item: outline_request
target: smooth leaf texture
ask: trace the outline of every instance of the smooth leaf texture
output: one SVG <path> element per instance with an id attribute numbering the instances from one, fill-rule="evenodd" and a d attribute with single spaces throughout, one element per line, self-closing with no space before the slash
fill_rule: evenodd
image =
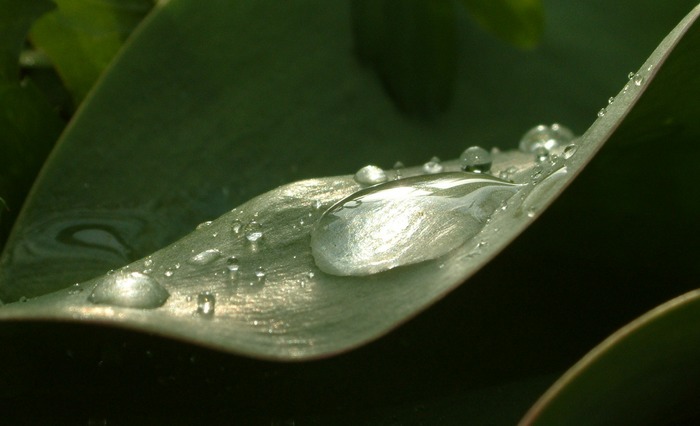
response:
<path id="1" fill-rule="evenodd" d="M 576 75 L 577 63 L 594 54 L 590 45 L 608 46 L 607 38 L 574 41 L 558 35 L 570 33 L 580 17 L 556 20 L 548 46 L 538 57 L 498 49 L 478 31 L 462 35 L 473 39 L 464 52 L 481 45 L 479 52 L 493 52 L 494 59 L 477 68 L 463 66 L 454 107 L 440 122 L 429 126 L 410 123 L 390 103 L 372 74 L 363 71 L 353 56 L 349 9 L 321 7 L 312 2 L 278 7 L 268 3 L 212 3 L 205 7 L 178 0 L 159 9 L 117 63 L 86 108 L 75 119 L 46 168 L 4 254 L 0 274 L 0 298 L 7 301 L 44 294 L 93 277 L 147 255 L 189 232 L 196 224 L 212 218 L 284 182 L 353 172 L 367 161 L 389 166 L 398 159 L 416 165 L 434 155 L 452 159 L 474 140 L 485 146 L 514 147 L 524 131 L 537 123 L 559 121 L 581 133 L 602 101 L 619 83 L 601 83 L 602 77 L 616 63 L 622 77 L 634 66 L 619 47 L 608 51 L 607 69 Z M 61 231 L 78 226 L 103 228 L 112 248 L 60 241 Z M 588 78 L 584 81 L 549 78 L 557 58 L 566 52 L 577 59 L 559 72 L 562 76 Z M 506 63 L 512 69 L 507 81 L 488 84 Z M 562 101 L 553 109 L 554 99 Z"/>
<path id="2" fill-rule="evenodd" d="M 535 154 L 516 151 L 505 151 L 494 156 L 492 172 L 498 175 L 512 167 L 511 180 L 524 186 L 490 220 L 479 234 L 445 256 L 383 273 L 356 277 L 338 277 L 323 273 L 315 267 L 310 254 L 309 233 L 322 210 L 358 190 L 359 186 L 348 176 L 304 181 L 280 187 L 254 199 L 189 236 L 116 274 L 135 274 L 167 289 L 170 298 L 158 298 L 157 309 L 140 311 L 129 308 L 131 301 L 93 305 L 96 293 L 105 285 L 117 285 L 110 276 L 24 303 L 6 307 L 0 314 L 6 318 L 79 319 L 87 321 L 103 321 L 184 338 L 207 345 L 260 357 L 282 359 L 318 357 L 349 349 L 385 333 L 437 300 L 461 283 L 497 254 L 534 219 L 574 177 L 608 138 L 637 101 L 669 53 L 694 19 L 694 14 L 681 24 L 661 45 L 600 118 L 564 155 L 565 142 L 555 153 L 563 158 L 535 162 Z M 124 242 L 118 239 L 113 229 L 95 225 L 70 223 L 69 227 L 59 230 L 58 242 L 111 251 L 115 254 L 126 255 Z M 252 244 L 248 227 L 255 221 L 261 223 L 266 237 Z M 237 261 L 235 273 L 229 273 L 226 262 L 233 255 Z M 459 163 L 446 162 L 445 170 L 458 169 Z M 141 307 L 150 304 L 136 299 L 133 306 Z M 415 169 L 406 169 L 405 177 L 417 173 Z M 440 211 L 431 211 L 437 218 Z"/>
<path id="3" fill-rule="evenodd" d="M 700 388 L 700 368 L 696 365 L 700 353 L 700 291 L 696 290 L 669 301 L 622 328 L 589 353 L 553 385 L 522 421 L 522 425 L 577 424 L 603 425 L 608 424 L 659 424 L 680 422 L 689 414 L 699 415 L 697 405 Z"/>
<path id="4" fill-rule="evenodd" d="M 46 53 L 51 59 L 72 95 L 77 106 L 81 102 L 97 79 L 103 72 L 132 30 L 143 18 L 153 5 L 153 0 L 55 0 L 58 9 L 47 14 L 37 21 L 32 28 L 31 39 L 34 45 Z"/>
<path id="5" fill-rule="evenodd" d="M 692 155 L 678 155 L 669 175 L 658 170 L 658 145 L 667 135 L 658 131 L 641 150 L 630 150 L 632 139 L 609 144 L 568 191 L 533 227 L 481 272 L 430 311 L 380 341 L 352 353 L 321 362 L 293 365 L 264 363 L 218 354 L 148 336 L 101 327 L 3 323 L 3 338 L 14 350 L 1 352 L 5 393 L 17 409 L 5 415 L 23 421 L 43 414 L 47 424 L 55 420 L 57 412 L 37 404 L 33 395 L 51 395 L 72 419 L 133 424 L 154 417 L 175 422 L 244 419 L 251 423 L 283 423 L 312 414 L 318 423 L 339 423 L 364 411 L 369 422 L 380 412 L 412 410 L 429 425 L 445 419 L 441 404 L 450 406 L 456 422 L 467 423 L 475 418 L 489 418 L 487 404 L 477 404 L 482 417 L 453 403 L 455 393 L 564 368 L 617 326 L 683 289 L 695 287 L 696 254 L 682 245 L 697 216 L 668 215 L 669 207 L 693 190 L 682 170 L 694 170 Z M 190 209 L 191 218 L 168 223 L 182 235 L 200 221 L 214 216 L 271 187 L 246 189 L 249 184 L 273 185 L 306 177 L 349 173 L 369 161 L 390 166 L 397 158 L 414 165 L 436 154 L 448 158 L 463 150 L 466 140 L 504 147 L 515 145 L 520 134 L 535 123 L 561 121 L 579 132 L 589 124 L 594 114 L 672 25 L 690 8 L 691 3 L 667 3 L 660 9 L 638 2 L 577 5 L 569 3 L 570 11 L 555 2 L 551 7 L 552 30 L 535 56 L 504 53 L 477 32 L 463 35 L 481 54 L 479 67 L 471 69 L 473 81 L 461 74 L 455 112 L 436 128 L 413 128 L 429 143 L 398 145 L 391 134 L 407 122 L 384 120 L 385 131 L 370 138 L 376 114 L 362 127 L 339 127 L 328 139 L 311 137 L 318 127 L 300 126 L 298 139 L 310 144 L 338 143 L 321 162 L 312 152 L 292 145 L 302 162 L 274 155 L 260 168 L 260 149 L 250 150 L 241 162 L 219 157 L 236 189 L 227 202 L 193 202 L 195 190 L 179 208 Z M 61 150 L 73 143 L 124 142 L 127 131 L 114 135 L 106 130 L 121 108 L 106 108 L 105 85 L 101 86 L 86 109 L 99 107 L 110 115 L 79 139 L 67 135 Z M 189 135 L 205 134 L 210 144 L 225 126 L 207 127 L 213 110 L 224 115 L 237 108 L 233 101 L 228 110 L 193 108 L 189 104 L 169 103 L 169 107 L 190 108 Z M 695 103 L 677 95 L 693 95 L 682 80 L 673 78 L 652 110 L 681 109 L 692 118 Z M 78 197 L 52 198 L 52 212 L 70 211 L 72 203 L 87 210 L 107 209 L 116 191 L 106 191 L 101 202 L 96 195 L 83 204 Z M 492 405 L 509 425 L 518 419 L 525 404 L 505 405 L 498 398 L 511 399 L 499 389 Z M 45 174 L 59 180 L 68 174 L 49 170 L 53 166 L 75 174 L 93 159 L 109 157 L 92 150 L 83 157 L 79 167 L 65 167 L 57 160 Z M 231 81 L 233 68 L 206 61 L 201 76 Z M 163 66 L 162 75 L 183 72 L 189 79 L 169 81 L 191 83 L 196 72 L 179 60 L 181 67 Z M 132 164 L 136 170 L 164 170 L 133 156 L 133 148 L 119 165 Z M 105 172 L 92 177 L 88 166 L 83 182 L 119 176 L 123 187 L 128 173 Z M 42 265 L 61 262 L 56 252 L 29 266 L 39 274 L 46 271 Z M 639 164 L 651 165 L 660 185 L 647 185 L 641 193 L 630 190 L 649 180 L 650 169 Z M 131 192 L 135 203 L 151 196 L 144 185 Z M 674 144 L 695 140 L 693 133 L 672 133 Z M 89 265 L 109 252 L 95 250 L 82 263 Z M 266 139 L 271 143 L 294 143 L 291 131 L 283 138 Z M 520 391 L 512 399 L 533 400 L 540 386 L 532 394 Z M 134 257 L 149 254 L 143 243 L 137 243 Z M 174 132 L 162 140 L 192 142 Z M 210 174 L 219 162 L 197 163 Z M 155 79 L 129 95 L 143 103 L 141 92 Z M 340 18 L 326 31 L 348 28 Z M 162 133 L 166 127 L 161 120 L 148 124 Z M 297 91 L 277 91 L 276 102 Z M 170 179 L 187 187 L 186 175 Z M 75 127 L 87 126 L 84 110 Z M 165 404 L 173 406 L 172 412 L 154 412 Z M 350 60 L 341 71 L 356 72 Z M 74 177 L 59 194 L 70 193 Z M 171 218 L 188 214 L 173 208 Z M 164 106 L 154 101 L 151 108 L 161 112 Z M 234 179 L 231 173 L 244 173 L 247 179 Z M 132 173 L 134 181 L 144 180 L 142 174 Z M 466 99 L 481 101 L 465 108 Z M 465 400 L 475 401 L 471 393 L 463 393 Z M 130 126 L 147 120 L 128 120 Z M 614 235 L 591 241 L 595 235 Z M 65 252 L 71 245 L 55 245 Z M 76 158 L 63 156 L 68 165 Z"/>

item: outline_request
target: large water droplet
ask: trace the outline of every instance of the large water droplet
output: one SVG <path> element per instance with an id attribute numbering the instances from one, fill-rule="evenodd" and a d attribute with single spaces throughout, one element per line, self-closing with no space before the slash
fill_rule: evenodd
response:
<path id="1" fill-rule="evenodd" d="M 519 144 L 519 149 L 523 152 L 530 153 L 534 153 L 538 148 L 543 147 L 549 151 L 558 146 L 566 145 L 572 141 L 575 137 L 572 131 L 566 127 L 556 123 L 550 126 L 542 125 L 538 125 L 524 134 Z"/>
<path id="2" fill-rule="evenodd" d="M 221 252 L 216 249 L 209 249 L 199 253 L 195 255 L 189 259 L 189 263 L 196 265 L 206 265 L 211 263 L 221 257 Z"/>
<path id="3" fill-rule="evenodd" d="M 95 288 L 88 298 L 92 303 L 133 308 L 150 309 L 159 307 L 163 305 L 170 295 L 168 291 L 164 288 L 152 277 L 138 272 L 127 272 L 121 271 L 116 273 L 106 276 Z"/>
<path id="4" fill-rule="evenodd" d="M 367 165 L 356 172 L 354 176 L 354 180 L 361 185 L 373 185 L 385 182 L 387 181 L 387 176 L 385 172 L 380 168 L 376 166 L 372 165 Z"/>
<path id="5" fill-rule="evenodd" d="M 460 156 L 461 166 L 462 170 L 469 172 L 482 173 L 488 172 L 490 170 L 492 162 L 492 154 L 478 146 L 473 146 L 466 149 Z"/>
<path id="6" fill-rule="evenodd" d="M 459 172 L 417 176 L 390 182 L 359 191 L 335 204 L 321 218 L 312 231 L 311 240 L 312 253 L 319 268 L 325 272 L 337 275 L 364 275 L 376 273 L 400 266 L 436 258 L 458 247 L 479 233 L 488 219 L 502 203 L 516 192 L 519 186 L 487 175 Z"/>

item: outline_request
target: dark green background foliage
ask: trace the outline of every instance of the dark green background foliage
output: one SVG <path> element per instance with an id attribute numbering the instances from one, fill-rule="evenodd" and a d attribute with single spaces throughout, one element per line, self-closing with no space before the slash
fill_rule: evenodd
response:
<path id="1" fill-rule="evenodd" d="M 0 241 L 4 241 L 32 183 L 37 183 L 7 245 L 8 250 L 30 243 L 47 248 L 39 258 L 0 269 L 0 296 L 5 302 L 43 294 L 138 259 L 190 232 L 192 227 L 278 185 L 303 178 L 351 173 L 368 162 L 389 168 L 397 159 L 411 166 L 436 155 L 453 159 L 468 145 L 514 149 L 522 132 L 539 123 L 562 122 L 580 134 L 594 121 L 596 111 L 621 88 L 629 71 L 636 70 L 657 44 L 694 5 L 694 1 L 544 1 L 542 9 L 532 1 L 395 1 L 299 2 L 174 0 L 158 7 L 137 27 L 154 5 L 147 0 L 59 1 L 0 1 L 0 209 Z M 264 424 L 514 424 L 561 373 L 612 332 L 655 306 L 698 285 L 697 249 L 687 239 L 697 233 L 697 190 L 690 184 L 696 152 L 698 109 L 683 98 L 691 73 L 670 69 L 658 77 L 671 92 L 652 92 L 562 198 L 493 262 L 435 306 L 382 339 L 347 354 L 309 363 L 281 364 L 246 359 L 160 338 L 90 325 L 34 323 L 1 324 L 0 403 L 10 424 L 189 424 L 202 422 Z M 76 253 L 53 244 L 38 225 L 56 219 L 127 220 L 114 231 L 128 237 L 130 252 L 84 264 Z M 678 399 L 650 413 L 658 419 L 682 420 L 698 415 L 695 389 L 678 387 Z M 19 64 L 20 51 L 37 49 L 39 62 Z M 610 412 L 626 405 L 626 393 L 619 392 Z M 691 53 L 680 64 L 697 65 Z M 488 9 L 502 3 L 510 9 Z"/>

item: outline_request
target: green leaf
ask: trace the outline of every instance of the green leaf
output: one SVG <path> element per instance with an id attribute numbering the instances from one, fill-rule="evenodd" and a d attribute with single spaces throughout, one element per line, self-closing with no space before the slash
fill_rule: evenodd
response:
<path id="1" fill-rule="evenodd" d="M 0 93 L 0 199 L 3 199 L 3 210 L 9 211 L 9 214 L 3 214 L 0 223 L 0 247 L 5 242 L 11 226 L 38 171 L 62 129 L 63 124 L 30 79 L 24 78 L 20 84 L 19 57 L 29 28 L 33 21 L 52 8 L 52 3 L 47 1 L 23 1 L 1 0 L 0 7 L 3 13 L 0 17 Z"/>
<path id="2" fill-rule="evenodd" d="M 522 48 L 533 48 L 541 39 L 544 28 L 544 9 L 540 0 L 460 0 L 477 22 L 483 27 L 499 37 Z"/>
<path id="3" fill-rule="evenodd" d="M 80 104 L 96 80 L 102 73 L 133 29 L 149 11 L 153 4 L 153 0 L 54 0 L 59 8 L 47 14 L 35 23 L 31 31 L 31 39 L 34 45 L 45 52 L 53 62 L 73 97 L 76 105 Z"/>
<path id="4" fill-rule="evenodd" d="M 614 3 L 551 2 L 551 24 L 540 49 L 524 54 L 463 25 L 461 59 L 467 64 L 478 52 L 479 64 L 457 78 L 453 110 L 426 126 L 397 115 L 372 77 L 352 61 L 348 10 L 313 1 L 281 9 L 247 2 L 244 10 L 227 2 L 200 2 L 185 9 L 181 0 L 172 0 L 157 26 L 150 35 L 139 32 L 79 113 L 38 183 L 2 259 L 2 292 L 7 301 L 45 294 L 146 255 L 191 231 L 198 222 L 213 218 L 278 185 L 304 178 L 351 173 L 370 161 L 389 168 L 397 159 L 417 165 L 435 155 L 450 159 L 472 143 L 511 149 L 525 130 L 538 123 L 563 122 L 579 134 L 660 39 L 692 7 L 692 2 L 623 1 Z M 204 350 L 181 342 L 80 321 L 80 310 L 73 310 L 72 323 L 2 322 L 2 343 L 13 350 L 1 351 L 3 402 L 17 408 L 7 415 L 18 424 L 45 415 L 39 423 L 55 422 L 57 405 L 80 421 L 136 424 L 152 416 L 164 423 L 241 420 L 267 424 L 305 418 L 338 419 L 358 417 L 379 423 L 393 420 L 373 413 L 403 406 L 418 413 L 427 405 L 427 424 L 445 419 L 442 403 L 467 422 L 480 415 L 460 408 L 479 398 L 467 394 L 464 405 L 456 393 L 565 369 L 608 333 L 651 307 L 697 284 L 697 252 L 687 243 L 698 214 L 678 215 L 675 207 L 692 207 L 694 155 L 665 156 L 660 168 L 657 146 L 692 146 L 696 133 L 667 133 L 650 119 L 652 138 L 637 151 L 632 140 L 614 138 L 567 191 L 532 227 L 480 272 L 431 309 L 379 341 L 342 356 L 314 363 L 266 363 Z M 689 110 L 675 129 L 691 126 L 696 103 L 683 78 L 664 77 L 675 82 L 659 92 L 668 94 L 655 112 L 668 108 Z M 490 401 L 500 415 L 516 399 L 520 411 L 537 391 L 505 393 L 498 390 Z M 78 239 L 56 239 L 65 228 L 78 233 Z M 658 73 L 635 109 L 640 107 L 661 77 Z M 201 322 L 192 335 L 208 333 L 207 323 Z M 55 405 L 35 404 L 48 395 Z M 23 249 L 34 250 L 19 263 Z M 79 232 L 87 225 L 97 232 Z M 153 410 L 168 405 L 174 410 Z"/>
<path id="5" fill-rule="evenodd" d="M 326 269 L 312 250 L 318 230 L 313 227 L 324 209 L 360 190 L 360 185 L 350 176 L 311 179 L 278 187 L 247 202 L 173 244 L 114 273 L 22 303 L 6 306 L 0 313 L 1 318 L 71 319 L 77 314 L 83 321 L 108 322 L 125 327 L 157 332 L 233 352 L 272 359 L 299 359 L 323 356 L 352 348 L 382 335 L 453 290 L 502 250 L 542 212 L 631 114 L 648 93 L 668 92 L 654 77 L 663 75 L 664 62 L 674 63 L 695 45 L 697 27 L 690 27 L 697 13 L 691 15 L 666 38 L 639 71 L 639 81 L 623 89 L 607 110 L 572 147 L 566 141 L 551 152 L 551 159 L 538 160 L 533 153 L 509 149 L 493 154 L 492 174 L 507 173 L 520 189 L 510 198 L 487 198 L 477 212 L 488 211 L 489 221 L 477 218 L 483 229 L 450 251 L 421 258 L 421 262 L 378 273 L 347 273 Z M 47 214 L 37 206 L 49 195 L 34 200 L 34 222 L 28 221 L 5 266 L 4 292 L 11 295 L 18 290 L 40 292 L 69 277 L 64 267 L 69 261 L 80 266 L 79 273 L 103 267 L 108 262 L 127 262 L 134 253 L 132 242 L 154 234 L 145 222 L 146 215 L 171 214 L 170 224 L 184 205 L 163 196 L 163 188 L 152 179 L 124 193 L 115 178 L 92 181 L 80 195 L 84 203 L 88 194 L 99 200 L 113 190 L 113 203 L 124 197 L 117 209 L 85 210 L 71 203 L 72 211 Z M 434 209 L 419 222 L 422 230 L 401 240 L 396 250 L 427 247 L 451 212 L 433 204 Z M 109 147 L 127 150 L 116 154 L 129 159 L 129 167 L 165 157 L 145 150 L 161 148 L 162 143 L 145 144 L 146 137 L 135 137 Z M 227 145 L 206 144 L 207 152 L 188 144 L 192 135 L 180 135 L 179 148 L 192 150 L 178 161 L 204 155 L 224 156 Z M 170 23 L 171 14 L 189 16 L 187 3 L 169 3 L 154 16 L 149 31 Z M 115 103 L 117 89 L 123 93 L 118 74 L 109 74 L 95 96 Z M 135 43 L 115 69 L 125 66 L 124 76 L 134 75 L 133 67 L 147 66 Z M 374 230 L 349 228 L 347 238 L 363 237 L 348 252 L 348 257 L 359 258 Z M 258 34 L 244 25 L 246 13 L 269 16 L 274 12 L 257 3 L 234 13 L 242 20 L 237 28 L 245 34 Z M 421 176 L 419 184 L 435 182 L 435 188 L 448 188 L 445 198 L 454 199 L 453 175 Z M 52 280 L 48 282 L 23 274 L 37 258 L 37 253 L 45 257 L 41 267 Z M 381 219 L 363 207 L 354 206 L 355 223 L 379 224 Z M 203 183 L 225 170 L 208 169 L 207 176 L 186 175 L 181 184 Z M 64 144 L 52 159 L 60 163 L 80 154 Z M 40 184 L 54 196 L 67 181 L 47 180 Z M 261 223 L 266 236 L 259 242 L 250 236 L 254 221 Z M 415 180 L 405 179 L 390 185 L 416 192 Z M 240 94 L 238 85 L 217 101 L 228 102 Z M 292 6 L 276 12 L 286 17 L 306 10 Z M 459 171 L 460 161 L 442 162 L 446 171 Z M 423 167 L 404 169 L 403 177 L 423 174 Z M 187 95 L 186 86 L 176 86 L 168 96 Z M 679 46 L 679 55 L 670 54 L 684 34 L 689 41 Z M 391 212 L 392 223 L 403 224 L 406 218 Z M 80 133 L 68 132 L 68 137 L 80 144 Z M 149 204 L 128 206 L 140 197 Z M 284 27 L 279 29 L 278 37 L 290 38 Z M 88 127 L 95 124 L 84 115 L 79 117 Z M 51 262 L 60 263 L 61 270 L 50 270 Z M 303 40 L 318 32 L 307 28 Z M 240 144 L 228 155 L 240 155 Z M 324 90 L 320 103 L 330 103 Z M 342 233 L 334 245 L 344 245 Z M 258 59 L 255 65 L 273 68 Z M 206 323 L 207 333 L 196 333 Z M 238 134 L 241 128 L 233 127 L 230 134 Z M 233 57 L 251 55 L 244 50 Z M 482 175 L 474 174 L 471 178 L 483 181 Z M 170 156 L 169 167 L 179 159 Z M 129 54 L 141 59 L 131 63 Z M 153 237 L 140 243 L 154 244 Z M 161 167 L 153 179 L 167 170 Z M 362 103 L 363 113 L 371 104 Z M 324 84 L 317 75 L 315 85 Z M 141 34 L 148 41 L 148 29 Z M 337 79 L 335 72 L 325 78 Z M 208 168 L 215 160 L 203 162 Z M 170 173 L 184 174 L 179 168 Z M 215 22 L 212 15 L 205 22 Z"/>
<path id="6" fill-rule="evenodd" d="M 656 308 L 617 331 L 585 356 L 552 386 L 523 419 L 522 425 L 579 424 L 585 419 L 584 423 L 589 425 L 686 423 L 688 416 L 698 416 L 697 397 L 700 387 L 700 369 L 697 363 L 700 353 L 700 291 L 696 290 L 678 297 Z"/>

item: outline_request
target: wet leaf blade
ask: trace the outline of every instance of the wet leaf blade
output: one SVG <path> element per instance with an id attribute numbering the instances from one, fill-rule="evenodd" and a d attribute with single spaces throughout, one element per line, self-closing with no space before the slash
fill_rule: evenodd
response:
<path id="1" fill-rule="evenodd" d="M 182 1 L 166 3 L 105 78 L 49 164 L 18 231 L 13 250 L 4 257 L 2 291 L 12 299 L 44 294 L 70 284 L 76 273 L 97 275 L 108 263 L 129 262 L 191 230 L 196 221 L 209 219 L 246 199 L 306 173 L 319 177 L 358 167 L 356 158 L 336 155 L 340 145 L 350 152 L 366 139 L 368 123 L 382 122 L 368 134 L 387 136 L 388 144 L 370 145 L 372 155 L 391 157 L 410 140 L 424 145 L 425 137 L 463 148 L 464 134 L 456 124 L 463 124 L 466 110 L 451 117 L 451 125 L 417 129 L 394 111 L 371 80 L 361 73 L 349 55 L 350 37 L 348 16 L 316 7 L 319 3 L 295 4 L 279 10 L 279 3 L 240 3 L 231 8 L 205 8 Z M 155 311 L 129 311 L 113 317 L 114 309 L 88 303 L 85 292 L 72 294 L 67 290 L 5 307 L 0 313 L 5 318 L 76 319 L 162 333 L 208 346 L 259 357 L 282 359 L 325 356 L 360 345 L 385 333 L 445 295 L 501 250 L 530 220 L 521 215 L 518 224 L 495 236 L 483 258 L 470 261 L 470 246 L 456 252 L 444 269 L 438 261 L 378 275 L 353 286 L 335 277 L 324 277 L 314 294 L 299 290 L 299 274 L 309 273 L 310 258 L 294 262 L 289 247 L 306 256 L 309 247 L 304 234 L 297 234 L 293 244 L 274 246 L 281 251 L 262 257 L 280 279 L 279 286 L 246 287 L 251 293 L 218 306 L 222 314 L 207 325 L 207 333 L 192 333 L 202 328 L 201 318 L 193 318 L 194 305 L 187 298 L 214 287 L 228 293 L 221 280 L 222 263 L 212 264 L 216 269 L 195 269 L 173 280 L 170 303 Z M 355 184 L 349 175 L 280 187 L 245 204 L 248 215 L 267 209 L 279 235 L 288 234 L 290 220 L 309 207 L 314 195 L 328 197 L 328 203 L 348 195 Z M 188 236 L 183 244 L 156 253 L 163 269 L 210 247 L 215 236 L 198 233 Z M 575 167 L 579 169 L 619 123 L 612 111 L 587 137 L 590 144 Z M 188 19 L 197 13 L 203 26 L 181 38 L 166 38 L 164 42 L 179 49 L 162 48 L 163 37 L 179 19 Z M 239 42 L 243 37 L 262 34 L 265 27 L 272 42 L 268 45 Z M 212 52 L 227 52 L 227 56 L 206 55 L 196 48 L 206 41 L 213 43 Z M 80 174 L 64 174 L 61 166 L 73 163 L 80 157 Z M 303 173 L 280 160 L 306 158 Z M 135 75 L 144 76 L 146 83 L 135 88 L 123 83 Z M 234 28 L 239 32 L 231 35 L 238 43 L 211 35 Z M 21 260 L 15 255 L 38 247 L 45 250 Z M 269 22 L 248 18 L 260 15 L 287 25 L 269 27 Z M 179 64 L 183 49 L 193 56 L 193 64 Z M 240 84 L 228 86 L 232 70 L 240 71 Z M 552 200 L 546 190 L 537 201 L 543 209 Z M 231 164 L 245 164 L 246 176 L 232 172 Z M 231 236 L 226 216 L 217 226 Z M 324 52 L 310 65 L 307 52 Z M 332 105 L 344 114 L 322 115 Z M 126 170 L 147 170 L 148 179 Z M 158 65 L 169 72 L 153 75 Z M 623 111 L 633 100 L 618 103 Z M 212 79 L 193 79 L 197 72 Z M 298 70 L 298 74 L 278 72 L 282 69 Z M 290 19 L 312 15 L 316 20 Z M 108 153 L 99 149 L 110 140 Z M 300 29 L 290 22 L 308 23 Z M 319 39 L 324 32 L 336 36 Z M 300 101 L 310 109 L 296 108 Z M 164 111 L 163 103 L 175 107 Z M 143 260 L 132 267 L 143 268 Z"/>

